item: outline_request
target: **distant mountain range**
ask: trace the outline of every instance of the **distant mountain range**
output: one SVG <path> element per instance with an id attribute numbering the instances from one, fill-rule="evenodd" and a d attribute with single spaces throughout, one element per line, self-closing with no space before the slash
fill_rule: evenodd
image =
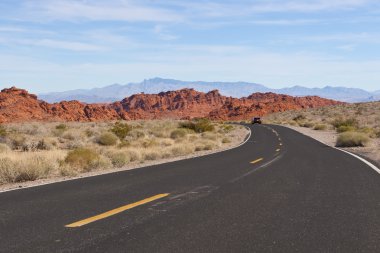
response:
<path id="1" fill-rule="evenodd" d="M 182 81 L 170 79 L 156 78 L 145 80 L 140 83 L 131 83 L 123 85 L 119 84 L 114 84 L 100 88 L 71 90 L 69 91 L 39 94 L 39 98 L 51 103 L 62 101 L 78 100 L 87 103 L 101 103 L 118 101 L 130 95 L 139 93 L 154 94 L 165 91 L 179 90 L 185 88 L 191 88 L 203 92 L 208 92 L 217 89 L 222 94 L 226 96 L 238 97 L 244 97 L 256 92 L 271 92 L 279 94 L 284 94 L 294 96 L 304 96 L 313 95 L 345 102 L 363 102 L 376 101 L 380 100 L 380 91 L 371 92 L 356 88 L 336 87 L 327 86 L 323 88 L 310 88 L 299 86 L 295 86 L 287 88 L 277 89 L 272 89 L 262 85 L 254 83 L 242 82 L 215 82 L 193 81 Z"/>

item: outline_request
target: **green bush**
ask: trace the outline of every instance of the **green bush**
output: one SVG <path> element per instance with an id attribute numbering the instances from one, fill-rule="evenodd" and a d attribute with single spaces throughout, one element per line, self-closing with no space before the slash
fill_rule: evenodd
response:
<path id="1" fill-rule="evenodd" d="M 352 126 L 342 125 L 340 126 L 335 130 L 339 133 L 354 131 L 356 130 L 356 128 Z"/>
<path id="2" fill-rule="evenodd" d="M 369 141 L 369 137 L 365 134 L 364 133 L 352 132 L 344 132 L 339 135 L 336 142 L 336 146 L 339 147 L 362 147 L 366 145 Z"/>
<path id="3" fill-rule="evenodd" d="M 335 119 L 332 123 L 333 126 L 337 129 L 342 126 L 357 128 L 359 125 L 359 121 L 353 118 L 348 118 L 350 119 Z"/>
<path id="4" fill-rule="evenodd" d="M 314 125 L 314 130 L 326 130 L 327 128 L 327 126 L 323 124 L 319 124 L 315 126 Z"/>
<path id="5" fill-rule="evenodd" d="M 189 121 L 181 122 L 180 124 L 180 128 L 184 128 L 192 130 L 198 133 L 201 133 L 209 131 L 214 131 L 214 126 L 209 119 L 198 119 L 194 121 Z"/>
<path id="6" fill-rule="evenodd" d="M 109 130 L 113 133 L 121 140 L 124 140 L 128 134 L 132 129 L 127 123 L 117 122 L 116 122 L 112 128 Z"/>
<path id="7" fill-rule="evenodd" d="M 100 156 L 96 151 L 86 148 L 78 148 L 68 152 L 68 153 L 63 162 L 74 167 L 80 169 L 84 171 L 89 171 L 99 166 Z"/>
<path id="8" fill-rule="evenodd" d="M 117 144 L 118 138 L 116 135 L 110 132 L 106 132 L 104 133 L 103 133 L 98 137 L 97 142 L 102 145 L 107 146 L 112 146 Z"/>
<path id="9" fill-rule="evenodd" d="M 175 139 L 177 139 L 185 137 L 187 134 L 187 133 L 186 129 L 175 129 L 177 130 L 173 130 L 170 135 L 170 138 Z"/>
<path id="10" fill-rule="evenodd" d="M 1 125 L 0 126 L 0 139 L 2 137 L 6 137 L 7 133 L 7 131 L 5 127 Z"/>
<path id="11" fill-rule="evenodd" d="M 306 120 L 306 117 L 304 115 L 300 114 L 296 116 L 292 119 L 295 121 L 299 121 Z"/>
<path id="12" fill-rule="evenodd" d="M 55 128 L 55 129 L 60 130 L 64 130 L 62 131 L 67 130 L 68 126 L 67 128 L 67 125 L 66 125 L 62 123 L 62 124 L 57 125 Z"/>

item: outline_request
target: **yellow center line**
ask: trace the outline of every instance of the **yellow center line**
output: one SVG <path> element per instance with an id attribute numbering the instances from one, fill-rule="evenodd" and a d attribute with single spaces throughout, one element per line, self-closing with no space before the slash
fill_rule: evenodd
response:
<path id="1" fill-rule="evenodd" d="M 278 144 L 281 146 L 284 144 L 280 143 Z"/>
<path id="2" fill-rule="evenodd" d="M 249 163 L 253 164 L 257 163 L 263 160 L 263 158 L 258 158 L 260 159 L 257 159 Z"/>
<path id="3" fill-rule="evenodd" d="M 279 152 L 280 150 L 281 149 L 276 149 L 276 152 Z"/>
<path id="4" fill-rule="evenodd" d="M 73 228 L 76 227 L 80 227 L 87 224 L 103 219 L 122 212 L 133 208 L 150 202 L 154 201 L 158 199 L 163 198 L 169 195 L 169 193 L 165 193 L 163 194 L 159 194 L 127 205 L 108 211 L 101 214 L 84 219 L 67 225 L 65 227 Z"/>

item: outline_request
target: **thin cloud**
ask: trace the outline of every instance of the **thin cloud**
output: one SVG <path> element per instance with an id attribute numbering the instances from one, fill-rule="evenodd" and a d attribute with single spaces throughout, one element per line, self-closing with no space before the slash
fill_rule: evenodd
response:
<path id="1" fill-rule="evenodd" d="M 161 22 L 178 21 L 182 19 L 182 17 L 174 12 L 162 8 L 139 5 L 130 1 L 109 1 L 105 2 L 99 1 L 84 1 L 62 0 L 55 1 L 40 1 L 36 3 L 35 1 L 30 1 L 25 5 L 27 14 L 28 13 L 35 17 L 42 17 L 54 20 L 77 21 L 85 20 L 96 21 L 157 21 Z"/>

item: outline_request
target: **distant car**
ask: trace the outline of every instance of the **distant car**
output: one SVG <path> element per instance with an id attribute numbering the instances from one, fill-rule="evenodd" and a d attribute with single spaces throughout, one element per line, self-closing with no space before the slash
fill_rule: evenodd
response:
<path id="1" fill-rule="evenodd" d="M 251 123 L 254 124 L 262 124 L 261 118 L 260 117 L 256 117 L 254 118 L 253 118 Z"/>

